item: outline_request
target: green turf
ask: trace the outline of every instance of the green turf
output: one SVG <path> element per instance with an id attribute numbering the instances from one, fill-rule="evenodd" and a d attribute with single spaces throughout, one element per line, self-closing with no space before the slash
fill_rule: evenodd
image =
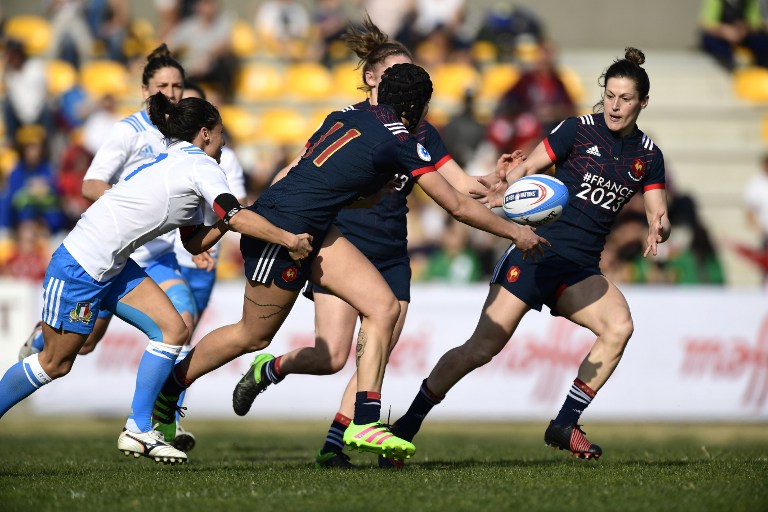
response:
<path id="1" fill-rule="evenodd" d="M 362 471 L 319 471 L 312 467 L 314 454 L 324 438 L 325 424 L 316 422 L 282 423 L 241 420 L 221 422 L 188 422 L 184 425 L 198 436 L 198 446 L 190 454 L 190 462 L 184 467 L 159 466 L 148 459 L 129 459 L 116 450 L 116 439 L 122 423 L 118 420 L 76 420 L 58 419 L 0 421 L 0 511 L 41 511 L 54 510 L 101 511 L 164 511 L 185 510 L 284 512 L 295 510 L 414 511 L 492 510 L 611 511 L 768 511 L 768 427 L 764 424 L 736 425 L 666 425 L 598 424 L 585 426 L 590 438 L 603 446 L 605 455 L 600 461 L 582 461 L 543 446 L 543 424 L 489 423 L 429 423 L 416 440 L 417 454 L 402 471 L 379 471 L 372 455 L 352 453 L 352 460 L 366 469 Z"/>

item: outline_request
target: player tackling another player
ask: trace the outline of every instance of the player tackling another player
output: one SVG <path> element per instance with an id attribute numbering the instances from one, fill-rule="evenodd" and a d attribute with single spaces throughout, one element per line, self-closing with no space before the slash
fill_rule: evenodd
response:
<path id="1" fill-rule="evenodd" d="M 537 233 L 551 242 L 542 256 L 534 261 L 526 258 L 511 246 L 497 263 L 479 321 L 469 340 L 445 353 L 425 380 L 407 412 L 393 424 L 393 432 L 407 440 L 413 440 L 426 416 L 464 376 L 489 362 L 508 342 L 525 314 L 546 304 L 552 312 L 592 331 L 597 339 L 581 364 L 561 409 L 546 430 L 544 438 L 548 445 L 569 451 L 580 458 L 599 458 L 602 452 L 601 448 L 587 439 L 579 424 L 580 416 L 616 368 L 634 328 L 628 304 L 619 289 L 601 274 L 598 265 L 606 237 L 618 212 L 635 193 L 642 192 L 649 226 L 645 256 L 657 253 L 657 246 L 668 238 L 671 228 L 666 212 L 665 173 L 662 153 L 652 140 L 637 127 L 636 122 L 642 110 L 648 105 L 650 81 L 642 65 L 645 59 L 642 51 L 627 47 L 625 58 L 616 60 L 601 77 L 602 101 L 596 105 L 595 114 L 565 119 L 537 146 L 526 160 L 508 173 L 505 180 L 510 184 L 524 176 L 543 172 L 555 164 L 555 176 L 568 186 L 570 198 L 562 217 L 555 223 L 537 228 Z M 500 206 L 503 198 L 497 195 L 491 204 Z M 505 186 L 496 188 L 503 195 Z"/>
<path id="2" fill-rule="evenodd" d="M 392 434 L 388 426 L 380 422 L 381 390 L 390 342 L 401 310 L 397 299 L 379 272 L 364 255 L 339 233 L 332 224 L 340 210 L 381 191 L 387 184 L 414 180 L 439 204 L 459 220 L 516 242 L 522 253 L 536 254 L 547 243 L 529 227 L 516 225 L 498 217 L 477 201 L 459 193 L 436 171 L 434 158 L 412 135 L 426 115 L 433 85 L 427 72 L 409 62 L 393 66 L 384 72 L 379 87 L 379 104 L 360 109 L 352 108 L 330 114 L 310 140 L 299 162 L 284 178 L 268 188 L 250 209 L 287 230 L 299 230 L 313 235 L 315 250 L 300 266 L 287 257 L 283 248 L 248 238 L 241 241 L 247 279 L 242 319 L 237 323 L 219 328 L 202 338 L 186 358 L 176 366 L 158 398 L 158 406 L 166 409 L 176 404 L 178 395 L 198 378 L 240 356 L 267 347 L 290 311 L 303 286 L 308 280 L 328 290 L 360 312 L 362 319 L 356 346 L 357 380 L 353 419 L 343 435 L 345 444 L 395 459 L 409 458 L 415 451 L 413 444 Z"/>
<path id="3" fill-rule="evenodd" d="M 145 456 L 164 463 L 186 462 L 186 454 L 167 443 L 151 422 L 153 405 L 189 334 L 188 328 L 168 297 L 129 256 L 147 241 L 182 227 L 185 246 L 192 252 L 199 253 L 210 247 L 229 229 L 285 246 L 290 259 L 298 261 L 309 255 L 311 238 L 308 234 L 296 235 L 275 227 L 258 214 L 241 208 L 228 186 L 224 172 L 218 165 L 224 140 L 220 114 L 210 103 L 198 98 L 183 99 L 175 105 L 160 92 L 149 98 L 150 119 L 169 142 L 168 148 L 151 162 L 141 165 L 103 194 L 84 214 L 53 255 L 44 280 L 43 323 L 44 348 L 12 366 L 0 379 L 0 418 L 12 407 L 41 387 L 69 373 L 79 351 L 92 331 L 100 310 L 106 309 L 141 330 L 150 339 L 139 364 L 130 415 L 118 440 L 118 449 L 129 455 Z M 207 205 L 211 224 L 214 210 L 222 220 L 208 227 L 201 225 L 200 208 Z"/>

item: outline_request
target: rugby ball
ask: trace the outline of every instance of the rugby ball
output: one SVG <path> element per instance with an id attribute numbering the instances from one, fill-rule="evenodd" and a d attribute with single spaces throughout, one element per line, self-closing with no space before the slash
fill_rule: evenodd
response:
<path id="1" fill-rule="evenodd" d="M 553 222 L 559 218 L 568 201 L 569 196 L 567 188 L 559 179 L 543 174 L 537 174 L 520 178 L 507 188 L 504 197 L 502 207 L 504 212 L 509 219 L 521 225 L 527 225 L 535 227 L 545 225 Z"/>

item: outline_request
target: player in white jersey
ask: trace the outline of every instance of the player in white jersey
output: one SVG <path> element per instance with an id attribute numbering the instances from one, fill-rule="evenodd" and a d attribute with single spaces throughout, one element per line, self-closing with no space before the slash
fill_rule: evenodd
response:
<path id="1" fill-rule="evenodd" d="M 145 108 L 115 123 L 107 139 L 97 152 L 84 177 L 81 194 L 94 202 L 107 190 L 140 166 L 152 161 L 166 150 L 163 135 L 151 121 Z M 174 253 L 174 233 L 168 233 L 146 243 L 131 256 L 165 292 L 191 332 L 197 319 L 197 310 L 192 292 L 182 275 Z M 149 55 L 142 76 L 142 93 L 145 99 L 161 91 L 173 104 L 181 100 L 184 84 L 184 69 L 171 55 L 164 43 Z M 80 355 L 90 353 L 104 336 L 112 317 L 111 311 L 105 309 L 101 311 L 90 336 L 80 351 Z M 44 348 L 40 324 L 38 324 L 30 337 L 20 350 L 19 357 L 21 359 Z M 174 445 L 183 451 L 191 450 L 195 442 L 194 435 L 181 435 Z"/>
<path id="2" fill-rule="evenodd" d="M 184 246 L 180 236 L 175 236 L 174 251 L 181 273 L 193 296 L 197 313 L 194 324 L 195 327 L 208 304 L 216 278 L 216 263 L 218 259 L 220 241 L 206 252 L 193 256 Z M 195 447 L 196 439 L 193 434 L 182 427 L 179 421 L 186 393 L 181 393 L 178 400 L 176 410 L 163 410 L 156 408 L 153 414 L 156 419 L 157 429 L 163 433 L 167 442 L 172 442 L 173 446 L 186 452 Z M 231 191 L 240 203 L 245 203 L 246 197 L 244 172 L 233 150 L 225 146 L 222 150 L 221 158 L 219 164 L 224 171 Z M 206 99 L 203 89 L 195 83 L 185 81 L 184 86 L 183 98 L 194 97 Z M 176 360 L 181 361 L 191 349 L 191 344 L 187 343 Z M 175 417 L 175 422 L 170 420 Z"/>
<path id="3" fill-rule="evenodd" d="M 118 449 L 128 455 L 145 456 L 164 463 L 186 462 L 186 454 L 165 442 L 161 433 L 152 428 L 152 407 L 189 333 L 185 324 L 167 296 L 130 257 L 134 250 L 150 240 L 179 228 L 188 249 L 195 252 L 205 251 L 229 229 L 284 246 L 297 262 L 311 252 L 311 236 L 295 235 L 276 227 L 257 214 L 242 208 L 230 191 L 224 173 L 218 165 L 224 140 L 220 114 L 210 103 L 194 97 L 173 105 L 161 92 L 150 98 L 152 119 L 169 141 L 167 152 L 159 154 L 153 161 L 138 167 L 108 191 L 87 210 L 53 255 L 44 280 L 43 333 L 45 342 L 43 351 L 29 356 L 11 367 L 0 380 L 0 418 L 9 409 L 44 385 L 67 374 L 71 369 L 79 350 L 91 332 L 100 309 L 108 309 L 149 336 L 149 342 L 140 362 L 130 415 L 118 440 Z M 222 220 L 208 227 L 201 225 L 201 206 L 204 212 L 213 210 Z M 213 216 L 205 215 L 209 225 Z"/>

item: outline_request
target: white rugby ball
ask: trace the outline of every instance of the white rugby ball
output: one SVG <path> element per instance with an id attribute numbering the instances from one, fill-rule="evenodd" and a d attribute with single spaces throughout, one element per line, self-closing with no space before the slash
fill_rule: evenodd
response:
<path id="1" fill-rule="evenodd" d="M 528 225 L 535 227 L 545 225 L 553 222 L 559 218 L 568 201 L 569 196 L 567 188 L 559 179 L 543 174 L 536 174 L 521 178 L 508 187 L 505 193 L 502 206 L 504 212 L 509 219 L 519 224 Z"/>

